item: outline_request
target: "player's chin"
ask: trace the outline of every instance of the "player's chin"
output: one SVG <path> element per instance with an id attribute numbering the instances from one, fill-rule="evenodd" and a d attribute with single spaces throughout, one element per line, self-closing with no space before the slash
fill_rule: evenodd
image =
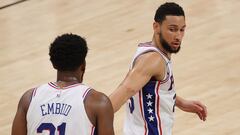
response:
<path id="1" fill-rule="evenodd" d="M 176 47 L 172 47 L 171 49 L 173 54 L 174 53 L 178 53 L 180 50 L 180 46 Z"/>

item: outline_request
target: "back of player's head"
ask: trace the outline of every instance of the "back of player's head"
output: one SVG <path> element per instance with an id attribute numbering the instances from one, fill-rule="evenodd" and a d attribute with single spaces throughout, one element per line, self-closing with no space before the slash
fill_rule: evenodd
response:
<path id="1" fill-rule="evenodd" d="M 166 19 L 164 18 L 168 15 L 179 16 L 183 16 L 185 17 L 184 11 L 181 6 L 180 6 L 177 4 L 173 2 L 167 2 L 165 3 L 160 6 L 159 7 L 156 11 L 154 19 L 157 22 L 161 23 Z"/>
<path id="2" fill-rule="evenodd" d="M 77 35 L 73 34 L 64 34 L 62 35 L 57 37 L 50 46 L 49 53 L 50 57 L 50 61 L 52 62 L 53 67 L 59 71 L 74 71 L 80 67 L 80 65 L 85 64 L 85 60 L 88 50 L 87 44 L 85 39 Z"/>

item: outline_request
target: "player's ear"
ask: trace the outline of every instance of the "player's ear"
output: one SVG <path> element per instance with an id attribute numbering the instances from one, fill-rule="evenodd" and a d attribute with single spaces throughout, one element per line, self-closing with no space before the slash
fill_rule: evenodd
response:
<path id="1" fill-rule="evenodd" d="M 159 34 L 160 32 L 160 23 L 156 22 L 153 23 L 153 27 L 154 33 L 155 33 Z"/>
<path id="2" fill-rule="evenodd" d="M 80 82 L 82 82 L 85 71 L 86 63 L 85 61 L 84 63 L 80 65 L 76 71 L 76 74 L 80 76 L 77 76 L 81 78 L 79 78 L 80 80 Z"/>
<path id="3" fill-rule="evenodd" d="M 80 65 L 81 72 L 82 70 L 84 73 L 86 66 L 86 61 L 84 59 L 84 63 Z"/>

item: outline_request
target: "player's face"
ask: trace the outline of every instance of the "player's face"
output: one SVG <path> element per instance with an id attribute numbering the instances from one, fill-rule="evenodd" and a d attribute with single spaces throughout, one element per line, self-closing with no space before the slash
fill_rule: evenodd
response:
<path id="1" fill-rule="evenodd" d="M 180 46 L 182 41 L 182 39 L 184 35 L 186 25 L 185 24 L 185 20 L 184 16 L 166 16 L 166 18 L 160 25 L 160 30 L 159 39 L 162 46 L 167 52 L 172 53 L 176 53 L 180 50 Z"/>

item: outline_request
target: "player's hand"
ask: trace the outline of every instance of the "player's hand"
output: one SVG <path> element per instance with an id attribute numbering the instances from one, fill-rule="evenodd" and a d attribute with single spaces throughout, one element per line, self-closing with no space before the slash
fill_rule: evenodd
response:
<path id="1" fill-rule="evenodd" d="M 207 110 L 206 106 L 199 101 L 186 100 L 182 100 L 181 103 L 182 104 L 177 105 L 177 107 L 186 112 L 196 113 L 199 117 L 201 120 L 205 121 L 207 116 Z"/>

